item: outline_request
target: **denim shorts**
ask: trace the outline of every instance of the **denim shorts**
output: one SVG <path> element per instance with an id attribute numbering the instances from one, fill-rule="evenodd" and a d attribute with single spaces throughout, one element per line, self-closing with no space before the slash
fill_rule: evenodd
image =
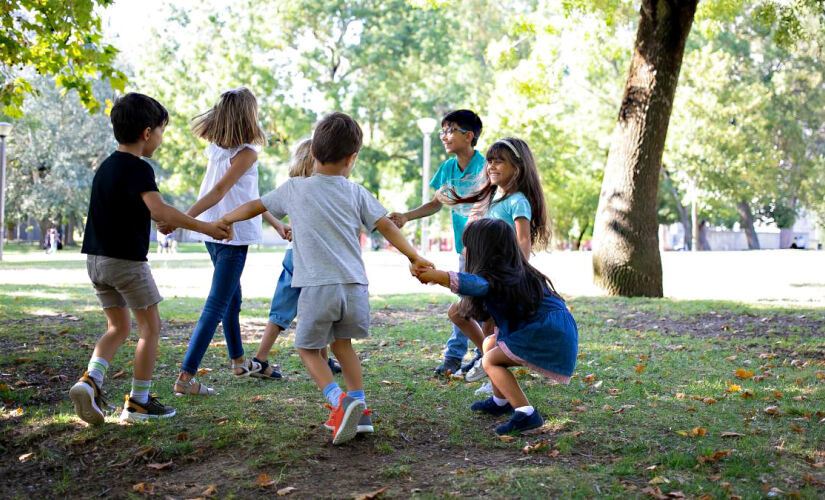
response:
<path id="1" fill-rule="evenodd" d="M 291 285 L 294 267 L 293 266 L 292 249 L 287 249 L 285 253 L 282 265 L 283 269 L 279 277 L 271 303 L 269 314 L 269 322 L 279 326 L 282 330 L 286 330 L 291 324 L 297 314 L 298 304 L 298 300 L 301 290 L 300 288 L 293 288 Z"/>
<path id="2" fill-rule="evenodd" d="M 370 309 L 368 285 L 350 283 L 348 284 L 335 284 L 306 287 L 302 288 L 298 301 L 298 313 L 300 317 L 295 333 L 295 347 L 305 349 L 321 349 L 338 339 L 350 339 L 365 338 L 369 336 Z"/>
<path id="3" fill-rule="evenodd" d="M 148 262 L 128 260 L 95 255 L 87 255 L 87 271 L 94 287 L 96 294 L 103 309 L 116 308 L 145 309 L 162 301 L 162 297 L 159 292 L 152 275 Z"/>

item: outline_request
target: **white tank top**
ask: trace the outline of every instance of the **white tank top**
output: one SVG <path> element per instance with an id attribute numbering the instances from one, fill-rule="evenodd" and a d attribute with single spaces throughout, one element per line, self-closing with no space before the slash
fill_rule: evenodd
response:
<path id="1" fill-rule="evenodd" d="M 236 182 L 219 202 L 199 215 L 196 219 L 207 222 L 213 222 L 243 204 L 260 198 L 258 187 L 258 162 L 256 161 Z M 211 190 L 230 168 L 230 160 L 241 151 L 246 148 L 250 148 L 257 153 L 260 149 L 248 143 L 235 148 L 225 149 L 211 143 L 205 151 L 208 161 L 207 170 L 201 185 L 198 198 L 202 197 Z M 262 217 L 259 215 L 251 219 L 233 224 L 234 238 L 228 241 L 218 241 L 206 235 L 199 233 L 193 233 L 196 241 L 207 241 L 239 246 L 260 243 L 262 238 Z"/>

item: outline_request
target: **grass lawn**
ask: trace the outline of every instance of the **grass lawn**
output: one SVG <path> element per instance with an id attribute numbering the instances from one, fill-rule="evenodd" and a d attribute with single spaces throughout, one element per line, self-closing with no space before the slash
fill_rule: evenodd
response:
<path id="1" fill-rule="evenodd" d="M 286 493 L 295 498 L 345 498 L 378 491 L 386 498 L 628 498 L 751 498 L 782 497 L 823 498 L 825 492 L 825 312 L 820 309 L 769 307 L 726 302 L 635 299 L 572 298 L 569 302 L 580 328 L 580 353 L 575 377 L 569 386 L 550 385 L 525 369 L 516 370 L 528 396 L 547 421 L 544 429 L 507 441 L 494 438 L 495 419 L 469 413 L 478 384 L 430 377 L 449 331 L 445 313 L 450 298 L 440 295 L 373 296 L 373 337 L 356 345 L 364 366 L 368 402 L 374 413 L 376 433 L 339 447 L 331 446 L 322 400 L 291 346 L 292 334 L 278 340 L 274 357 L 288 378 L 281 382 L 231 378 L 220 332 L 207 353 L 200 379 L 219 390 L 220 396 L 208 399 L 175 399 L 170 389 L 203 300 L 171 297 L 162 303 L 163 337 L 153 391 L 178 410 L 177 418 L 146 425 L 117 425 L 113 415 L 102 427 L 88 427 L 76 418 L 66 392 L 82 370 L 105 323 L 90 286 L 0 285 L 0 496 L 5 498 L 94 497 L 261 497 Z M 112 363 L 105 387 L 110 403 L 118 404 L 129 386 L 135 334 Z M 253 350 L 263 329 L 268 300 L 246 299 L 242 317 L 248 350 Z"/>

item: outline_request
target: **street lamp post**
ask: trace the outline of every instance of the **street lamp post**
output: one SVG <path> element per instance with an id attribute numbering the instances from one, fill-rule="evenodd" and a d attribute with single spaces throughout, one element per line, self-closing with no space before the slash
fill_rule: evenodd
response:
<path id="1" fill-rule="evenodd" d="M 430 170 L 431 142 L 431 135 L 437 124 L 437 120 L 428 117 L 417 119 L 417 124 L 423 135 L 423 161 L 422 184 L 422 205 L 428 202 Z M 428 225 L 427 218 L 423 217 L 421 219 L 421 253 L 424 254 L 428 251 L 428 242 L 427 229 Z"/>
<path id="2" fill-rule="evenodd" d="M 3 255 L 3 247 L 5 239 L 5 214 L 4 210 L 5 198 L 5 175 L 6 167 L 5 144 L 5 139 L 10 133 L 13 127 L 12 124 L 5 122 L 0 122 L 0 261 L 2 261 Z"/>

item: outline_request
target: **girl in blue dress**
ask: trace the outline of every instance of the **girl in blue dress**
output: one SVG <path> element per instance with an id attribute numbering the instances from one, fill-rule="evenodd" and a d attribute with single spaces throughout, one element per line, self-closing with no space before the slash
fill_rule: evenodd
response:
<path id="1" fill-rule="evenodd" d="M 490 398 L 473 403 L 471 410 L 495 416 L 512 414 L 511 419 L 495 428 L 498 435 L 522 432 L 543 425 L 543 419 L 529 402 L 509 368 L 515 366 L 528 367 L 557 382 L 568 384 L 577 359 L 578 334 L 576 323 L 563 300 L 555 290 L 549 278 L 530 265 L 519 247 L 515 232 L 511 226 L 502 220 L 487 218 L 472 222 L 466 227 L 462 238 L 466 253 L 466 273 L 457 273 L 431 269 L 413 269 L 421 283 L 437 283 L 464 297 L 470 318 L 481 321 L 492 317 L 498 328 L 498 333 L 485 338 L 482 363 L 493 384 L 493 394 Z"/>

